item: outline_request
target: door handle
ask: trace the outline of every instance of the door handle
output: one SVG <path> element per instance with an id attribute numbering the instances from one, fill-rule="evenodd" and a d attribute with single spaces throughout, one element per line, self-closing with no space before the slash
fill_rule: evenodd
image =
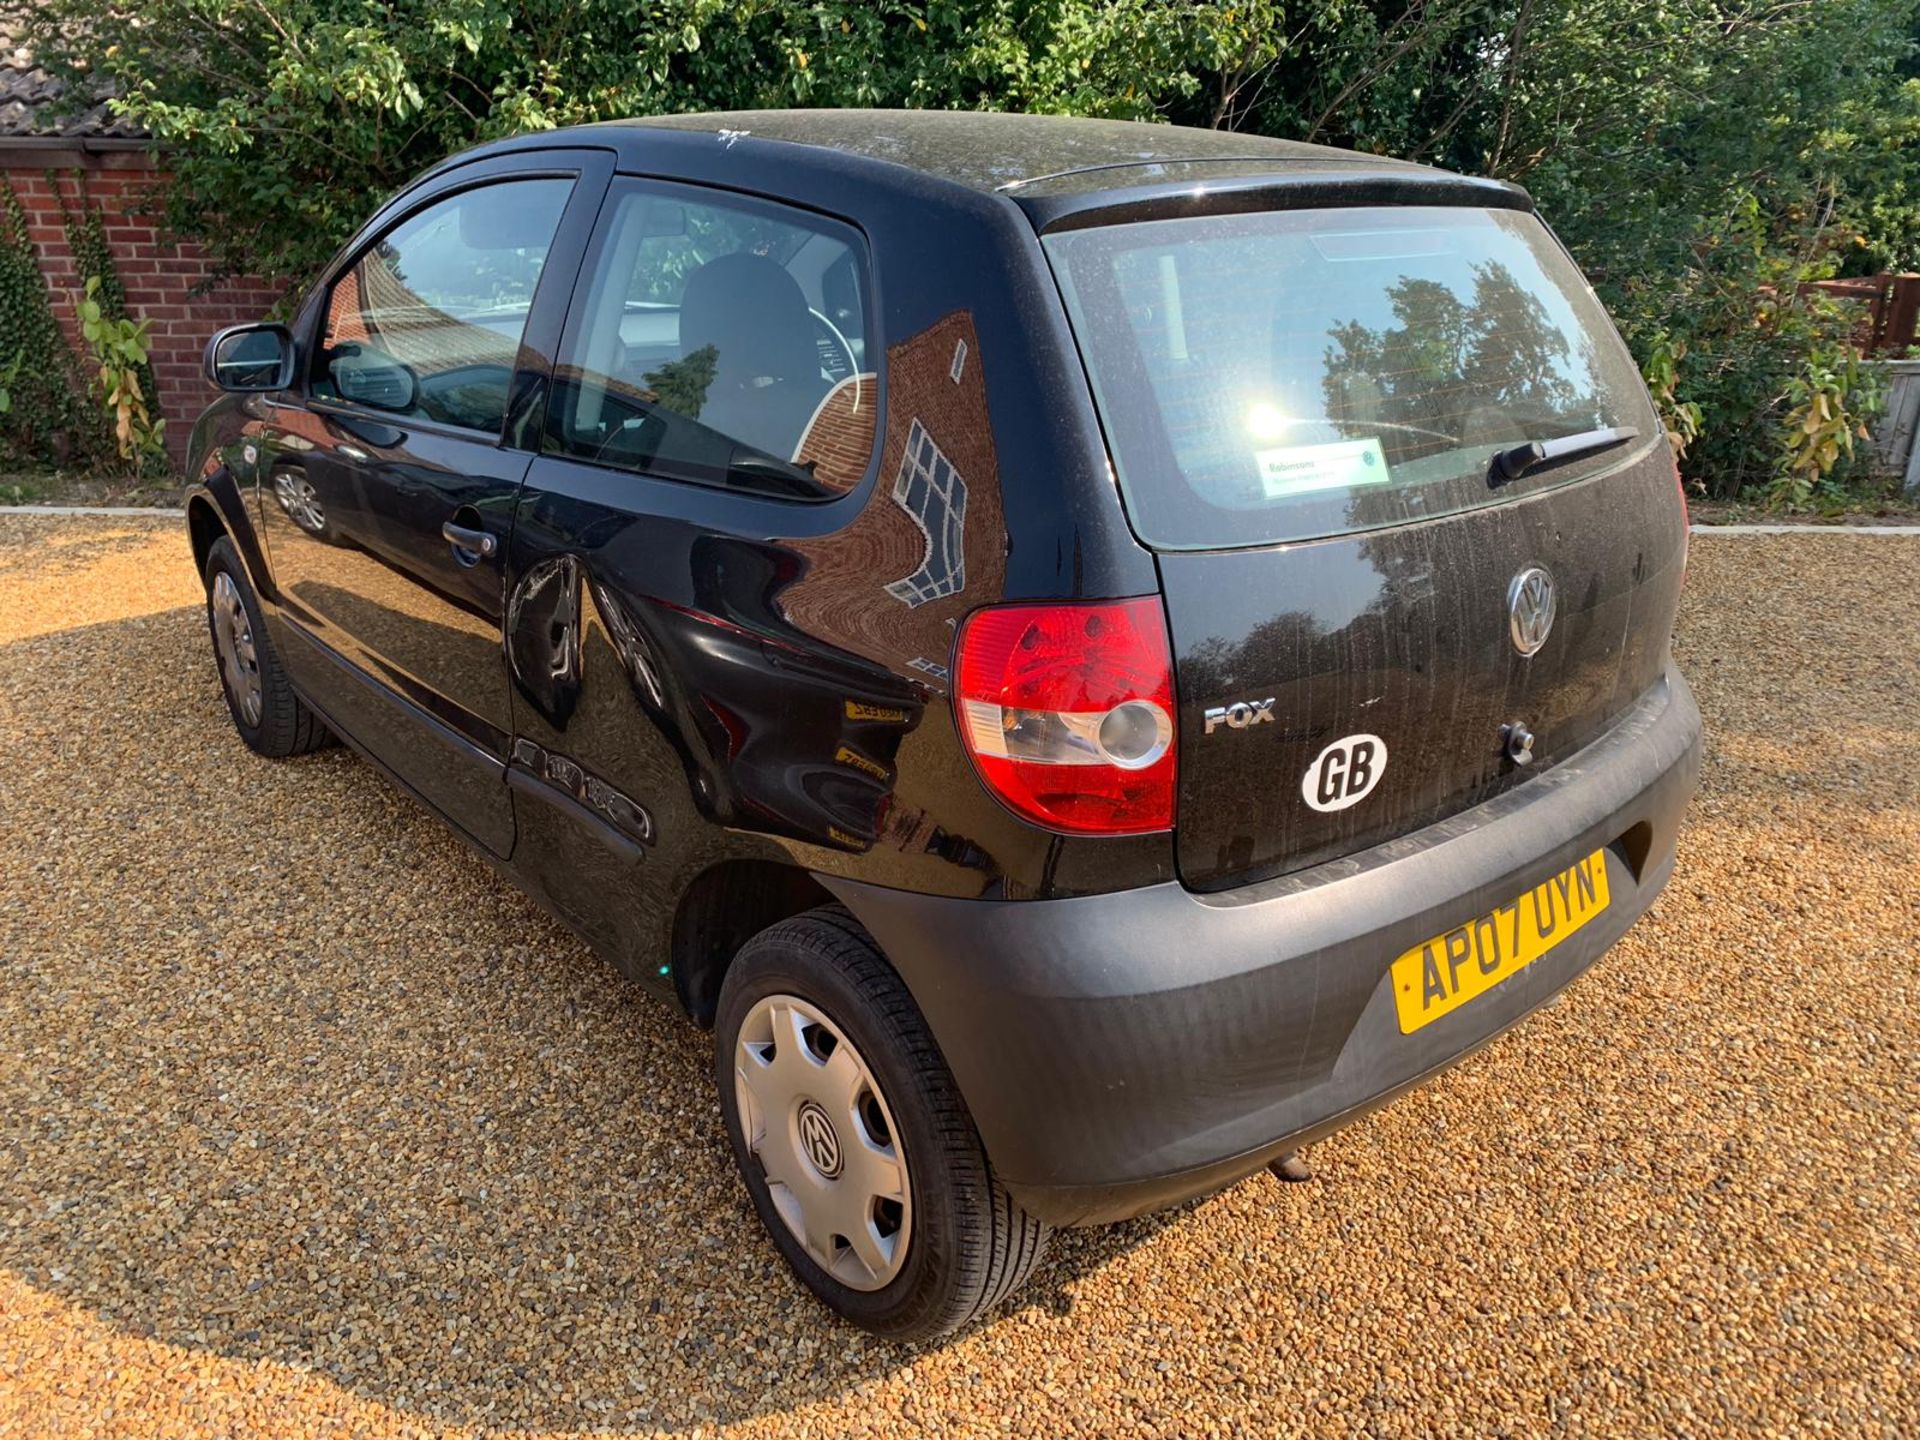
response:
<path id="1" fill-rule="evenodd" d="M 457 525 L 450 521 L 443 523 L 441 531 L 443 538 L 458 551 L 484 558 L 493 556 L 498 547 L 497 537 L 488 531 Z"/>

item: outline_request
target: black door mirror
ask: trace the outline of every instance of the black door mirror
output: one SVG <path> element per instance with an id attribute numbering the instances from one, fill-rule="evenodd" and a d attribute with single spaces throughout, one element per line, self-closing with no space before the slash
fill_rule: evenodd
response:
<path id="1" fill-rule="evenodd" d="M 385 410 L 403 412 L 413 410 L 419 399 L 419 382 L 416 373 L 407 365 L 382 351 L 366 345 L 352 342 L 332 348 L 328 364 L 329 374 L 340 397 L 351 402 Z"/>
<path id="2" fill-rule="evenodd" d="M 292 385 L 296 371 L 295 344 L 290 330 L 276 322 L 235 326 L 222 330 L 209 341 L 205 354 L 205 370 L 213 385 L 232 393 L 261 393 L 285 389 Z"/>

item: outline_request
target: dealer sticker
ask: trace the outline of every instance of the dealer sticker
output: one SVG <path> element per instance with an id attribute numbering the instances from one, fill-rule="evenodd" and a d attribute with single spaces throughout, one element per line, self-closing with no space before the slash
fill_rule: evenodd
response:
<path id="1" fill-rule="evenodd" d="M 1263 488 L 1268 498 L 1281 498 L 1311 493 L 1390 483 L 1389 468 L 1379 439 L 1370 439 L 1271 449 L 1254 452 Z"/>

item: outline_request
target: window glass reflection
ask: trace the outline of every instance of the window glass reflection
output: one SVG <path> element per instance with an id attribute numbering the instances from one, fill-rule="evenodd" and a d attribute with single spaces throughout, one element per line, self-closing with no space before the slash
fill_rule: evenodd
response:
<path id="1" fill-rule="evenodd" d="M 548 410 L 547 449 L 592 463 L 789 498 L 826 499 L 852 488 L 865 475 L 873 448 L 878 399 L 866 317 L 864 257 L 852 232 L 775 206 L 693 201 L 637 181 L 617 184 L 584 294 L 569 322 L 554 399 Z"/>
<path id="2" fill-rule="evenodd" d="M 561 178 L 504 182 L 463 192 L 414 214 L 371 246 L 331 290 L 313 381 L 319 396 L 495 433 L 503 421 L 517 351 L 541 272 L 573 182 Z"/>

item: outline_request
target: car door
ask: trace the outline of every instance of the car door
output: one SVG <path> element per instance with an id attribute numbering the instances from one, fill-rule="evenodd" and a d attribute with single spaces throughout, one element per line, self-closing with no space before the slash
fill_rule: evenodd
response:
<path id="1" fill-rule="evenodd" d="M 299 639 L 286 658 L 297 682 L 350 737 L 487 849 L 505 857 L 515 839 L 512 807 L 502 780 L 512 724 L 501 644 L 504 557 L 516 493 L 532 457 L 513 433 L 515 414 L 536 401 L 552 346 L 541 326 L 542 307 L 562 309 L 611 163 L 602 152 L 540 152 L 458 169 L 397 202 L 319 290 L 303 320 L 304 391 L 281 408 L 260 507 L 279 608 Z"/>
<path id="2" fill-rule="evenodd" d="M 864 239 L 851 225 L 738 194 L 620 176 L 610 189 L 558 351 L 539 457 L 523 488 L 512 539 L 506 645 L 514 689 L 516 739 L 509 773 L 521 833 L 516 870 L 604 950 L 643 978 L 654 978 L 650 900 L 672 905 L 678 880 L 721 853 L 723 827 L 856 851 L 872 846 L 883 822 L 897 748 L 923 709 L 915 687 L 861 657 L 808 642 L 785 612 L 808 561 L 789 538 L 830 533 L 857 512 L 883 413 Z"/>

